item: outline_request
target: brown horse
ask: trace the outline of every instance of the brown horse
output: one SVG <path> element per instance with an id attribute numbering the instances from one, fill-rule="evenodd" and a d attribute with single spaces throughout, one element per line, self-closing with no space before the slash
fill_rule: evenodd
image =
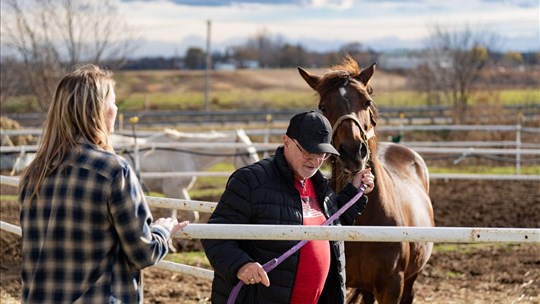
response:
<path id="1" fill-rule="evenodd" d="M 338 192 L 354 174 L 365 167 L 370 167 L 375 176 L 376 188 L 368 195 L 369 199 L 367 206 L 362 215 L 357 218 L 355 225 L 366 226 L 413 226 L 434 227 L 433 211 L 429 195 L 429 180 L 427 168 L 422 158 L 415 152 L 407 147 L 390 143 L 377 143 L 375 129 L 378 113 L 371 97 L 372 89 L 369 82 L 375 72 L 375 64 L 364 70 L 360 70 L 356 61 L 347 55 L 342 64 L 333 67 L 323 76 L 314 75 L 299 67 L 300 76 L 318 93 L 320 98 L 318 108 L 329 120 L 333 127 L 333 145 L 340 153 L 339 157 L 331 160 L 332 168 L 331 186 Z M 351 288 L 347 299 L 348 303 L 356 303 L 361 293 L 363 303 L 408 303 L 413 301 L 413 283 L 431 255 L 433 244 L 424 242 L 346 242 L 346 259 L 347 287 Z"/>

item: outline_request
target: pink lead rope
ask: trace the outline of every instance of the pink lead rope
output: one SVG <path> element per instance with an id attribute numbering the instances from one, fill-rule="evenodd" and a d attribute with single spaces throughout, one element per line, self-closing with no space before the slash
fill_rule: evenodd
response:
<path id="1" fill-rule="evenodd" d="M 307 243 L 310 240 L 302 240 L 286 252 L 279 257 L 269 261 L 263 265 L 263 269 L 268 273 L 289 257 Z M 359 189 L 359 192 L 348 202 L 343 206 L 334 214 L 320 226 L 328 226 L 354 204 L 362 196 L 366 189 L 368 185 L 362 184 Z M 231 292 L 227 301 L 227 304 L 234 304 L 239 293 L 244 283 L 240 280 Z"/>

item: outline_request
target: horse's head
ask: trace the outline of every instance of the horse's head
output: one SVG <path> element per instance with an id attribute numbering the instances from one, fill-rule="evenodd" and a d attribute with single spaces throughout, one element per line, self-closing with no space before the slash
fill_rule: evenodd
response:
<path id="1" fill-rule="evenodd" d="M 14 176 L 19 175 L 23 172 L 25 168 L 29 166 L 34 159 L 35 159 L 36 153 L 28 153 L 24 150 L 21 150 L 13 165 L 12 171 L 10 172 L 10 176 Z"/>
<path id="2" fill-rule="evenodd" d="M 238 149 L 235 154 L 234 160 L 234 164 L 236 168 L 240 168 L 253 163 L 259 161 L 259 159 L 256 148 L 252 144 L 252 142 L 246 132 L 242 129 L 236 129 L 236 142 L 246 144 L 245 148 Z"/>
<path id="3" fill-rule="evenodd" d="M 318 108 L 330 122 L 333 128 L 333 144 L 340 154 L 339 160 L 345 173 L 354 173 L 366 167 L 370 159 L 371 152 L 374 147 L 370 142 L 374 141 L 377 110 L 371 97 L 372 89 L 369 82 L 375 71 L 375 63 L 366 69 L 360 70 L 356 61 L 348 55 L 341 65 L 335 66 L 322 76 L 312 74 L 299 67 L 300 74 L 310 87 L 317 91 L 320 97 Z"/>

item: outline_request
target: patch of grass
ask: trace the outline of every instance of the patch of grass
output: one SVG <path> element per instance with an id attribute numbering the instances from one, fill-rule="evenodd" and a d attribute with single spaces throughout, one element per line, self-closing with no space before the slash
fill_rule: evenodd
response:
<path id="1" fill-rule="evenodd" d="M 18 200 L 18 196 L 16 195 L 0 195 L 0 201 L 16 201 Z"/>
<path id="2" fill-rule="evenodd" d="M 424 105 L 425 98 L 422 93 L 417 92 L 413 91 L 388 91 L 390 92 L 379 93 L 381 94 L 374 93 L 373 98 L 378 108 L 379 107 L 398 107 L 415 106 L 419 106 Z"/>
<path id="3" fill-rule="evenodd" d="M 155 192 L 149 192 L 148 191 L 147 196 L 160 197 L 165 197 L 165 195 L 161 193 Z"/>
<path id="4" fill-rule="evenodd" d="M 191 251 L 189 252 L 171 253 L 166 256 L 165 259 L 166 260 L 187 265 L 208 269 L 212 269 L 208 260 L 205 255 L 204 251 Z"/>
<path id="5" fill-rule="evenodd" d="M 430 173 L 450 173 L 473 174 L 516 174 L 516 170 L 515 166 L 467 166 L 445 167 L 440 167 L 430 166 L 429 169 Z M 540 165 L 522 165 L 520 169 L 520 174 L 529 175 L 540 175 Z"/>
<path id="6" fill-rule="evenodd" d="M 505 251 L 509 251 L 516 246 L 519 247 L 519 244 L 509 243 L 473 243 L 469 244 L 457 243 L 435 243 L 433 249 L 433 253 L 436 254 L 453 253 L 466 255 L 470 255 L 483 250 L 487 248 L 495 248 L 504 249 Z"/>
<path id="7" fill-rule="evenodd" d="M 217 201 L 222 194 L 224 190 L 225 186 L 225 183 L 223 183 L 223 187 L 221 187 L 214 189 L 197 189 L 190 191 L 190 197 L 194 200 L 208 201 L 217 202 Z"/>
<path id="8" fill-rule="evenodd" d="M 193 188 L 191 189 L 190 194 L 191 197 L 196 200 L 206 200 L 211 198 L 212 201 L 216 201 L 220 197 L 224 190 L 228 177 L 198 177 L 196 182 Z M 235 169 L 233 164 L 227 163 L 219 163 L 210 167 L 205 171 L 212 172 L 233 172 Z"/>
<path id="9" fill-rule="evenodd" d="M 540 93 L 538 89 L 512 89 L 504 90 L 500 91 L 500 98 L 506 105 L 523 104 L 533 104 L 537 103 L 540 98 Z"/>
<path id="10" fill-rule="evenodd" d="M 1 109 L 3 110 L 0 112 L 11 113 L 16 113 L 35 112 L 39 109 L 37 97 L 28 95 L 24 95 L 20 96 L 16 96 L 7 98 L 2 101 Z"/>
<path id="11" fill-rule="evenodd" d="M 463 273 L 452 271 L 447 271 L 446 273 L 446 277 L 449 278 L 458 278 L 462 276 L 463 274 Z"/>
<path id="12" fill-rule="evenodd" d="M 435 245 L 434 243 L 433 253 L 447 253 L 452 252 L 466 255 L 477 250 L 477 248 L 487 247 L 483 244 L 466 244 L 444 243 L 436 243 Z"/>
<path id="13" fill-rule="evenodd" d="M 144 94 L 142 93 L 136 93 L 117 100 L 119 111 L 131 111 L 154 110 L 195 110 L 204 108 L 204 97 L 202 93 L 187 93 L 177 94 L 155 93 Z"/>

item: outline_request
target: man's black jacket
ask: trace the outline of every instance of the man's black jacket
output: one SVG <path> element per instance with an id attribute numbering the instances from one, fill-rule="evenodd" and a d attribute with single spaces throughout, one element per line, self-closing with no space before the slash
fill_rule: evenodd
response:
<path id="1" fill-rule="evenodd" d="M 283 147 L 278 147 L 275 155 L 238 170 L 229 178 L 226 188 L 215 210 L 207 223 L 212 224 L 254 224 L 277 225 L 302 225 L 303 219 L 300 195 L 294 185 L 294 175 L 287 163 L 283 153 Z M 298 241 L 234 240 L 202 240 L 205 252 L 215 272 L 212 287 L 212 303 L 225 303 L 231 291 L 238 281 L 236 275 L 239 268 L 249 262 L 257 262 L 262 265 L 270 260 L 278 257 L 295 245 Z M 270 281 L 270 288 L 260 284 L 243 286 L 236 303 L 266 303 L 270 304 L 289 303 L 298 265 L 299 252 L 297 251 L 268 274 Z M 330 241 L 331 251 L 331 263 L 329 273 L 319 303 L 345 303 L 345 266 L 344 245 L 342 241 Z M 322 211 L 327 219 L 357 194 L 358 190 L 350 183 L 337 195 L 330 189 L 328 180 L 318 171 L 311 179 Z M 367 202 L 367 197 L 363 195 L 360 200 L 345 212 L 333 225 L 352 225 L 354 221 Z"/>

